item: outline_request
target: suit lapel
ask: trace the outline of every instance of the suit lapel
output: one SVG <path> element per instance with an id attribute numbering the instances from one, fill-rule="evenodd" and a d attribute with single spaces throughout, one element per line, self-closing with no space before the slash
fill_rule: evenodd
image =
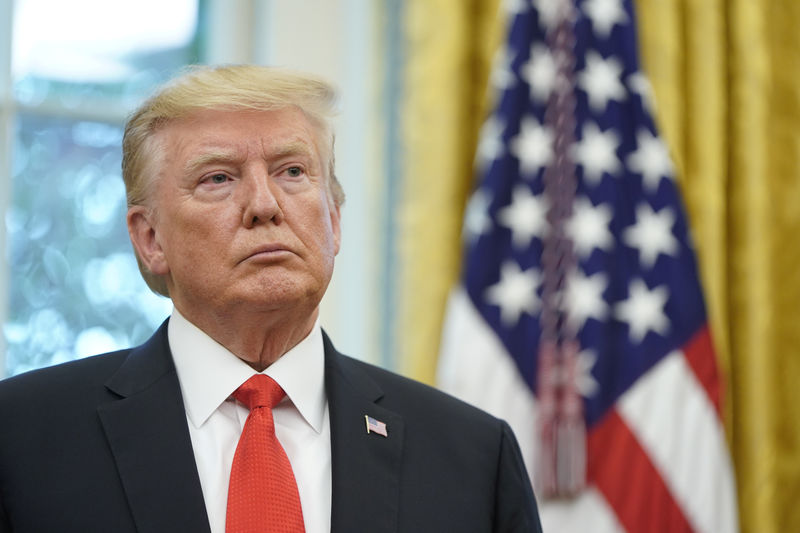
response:
<path id="1" fill-rule="evenodd" d="M 99 406 L 98 410 L 138 530 L 143 533 L 170 531 L 210 532 L 199 478 L 194 459 L 181 392 L 168 346 L 165 323 L 148 342 L 132 351 L 122 366 L 106 385 L 112 391 L 119 395 L 121 399 Z"/>
<path id="2" fill-rule="evenodd" d="M 326 382 L 331 426 L 332 480 L 331 533 L 343 533 L 357 531 L 368 531 L 376 533 L 397 532 L 401 466 L 404 425 L 402 417 L 376 404 L 383 395 L 382 390 L 357 364 L 337 352 L 325 335 Z M 387 425 L 387 437 L 367 432 L 365 414 Z"/>

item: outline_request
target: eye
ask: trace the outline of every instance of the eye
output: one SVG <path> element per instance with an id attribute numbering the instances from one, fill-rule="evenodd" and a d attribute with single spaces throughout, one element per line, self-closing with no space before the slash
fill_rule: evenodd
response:
<path id="1" fill-rule="evenodd" d="M 288 168 L 287 169 L 287 174 L 291 177 L 299 177 L 303 174 L 303 170 L 301 167 L 297 166 L 293 166 Z"/>
<path id="2" fill-rule="evenodd" d="M 218 173 L 206 178 L 205 182 L 206 181 L 212 184 L 222 184 L 228 181 L 228 176 L 224 174 Z"/>

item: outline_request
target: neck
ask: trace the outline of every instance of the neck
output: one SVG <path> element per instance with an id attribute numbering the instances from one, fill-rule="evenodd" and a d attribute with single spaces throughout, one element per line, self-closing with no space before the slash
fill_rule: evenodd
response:
<path id="1" fill-rule="evenodd" d="M 176 308 L 185 318 L 250 366 L 260 373 L 304 339 L 309 334 L 317 319 L 318 308 L 295 313 L 288 313 L 284 310 L 258 313 L 222 313 L 218 314 L 198 313 L 183 309 L 176 304 Z"/>

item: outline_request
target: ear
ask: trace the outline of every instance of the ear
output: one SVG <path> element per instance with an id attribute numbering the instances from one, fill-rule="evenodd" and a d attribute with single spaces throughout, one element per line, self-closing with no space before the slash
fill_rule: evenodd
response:
<path id="1" fill-rule="evenodd" d="M 132 244 L 142 264 L 151 272 L 156 275 L 165 275 L 169 273 L 169 267 L 163 250 L 159 242 L 155 224 L 155 216 L 152 209 L 139 205 L 134 205 L 129 208 L 127 215 L 127 225 Z"/>

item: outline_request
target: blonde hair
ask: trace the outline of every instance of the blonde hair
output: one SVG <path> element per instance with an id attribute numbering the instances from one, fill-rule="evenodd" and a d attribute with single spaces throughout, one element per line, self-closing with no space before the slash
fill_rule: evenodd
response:
<path id="1" fill-rule="evenodd" d="M 334 134 L 331 121 L 336 109 L 337 96 L 333 87 L 323 80 L 307 74 L 281 69 L 249 65 L 213 66 L 193 66 L 164 86 L 140 106 L 129 118 L 126 124 L 122 145 L 122 174 L 126 189 L 128 206 L 147 205 L 152 196 L 156 173 L 148 171 L 148 166 L 156 159 L 158 147 L 151 140 L 154 134 L 169 122 L 202 110 L 251 110 L 266 111 L 294 107 L 299 108 L 318 129 L 322 148 L 327 156 L 328 188 L 334 204 L 339 207 L 344 201 L 344 192 L 335 174 L 334 163 Z M 137 253 L 137 259 L 141 273 L 151 290 L 169 297 L 165 279 L 150 272 L 143 264 Z"/>

